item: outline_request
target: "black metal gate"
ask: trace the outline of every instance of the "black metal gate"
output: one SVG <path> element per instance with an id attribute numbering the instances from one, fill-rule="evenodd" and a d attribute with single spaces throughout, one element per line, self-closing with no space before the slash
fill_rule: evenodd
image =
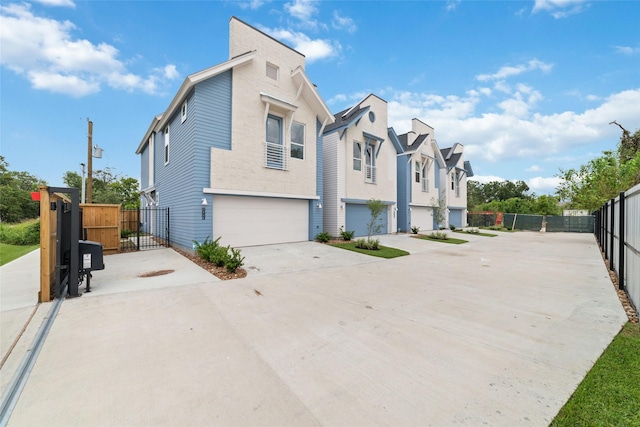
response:
<path id="1" fill-rule="evenodd" d="M 169 208 L 148 207 L 136 209 L 122 209 L 121 230 L 121 248 L 122 252 L 159 248 L 171 246 L 170 233 L 170 212 Z"/>

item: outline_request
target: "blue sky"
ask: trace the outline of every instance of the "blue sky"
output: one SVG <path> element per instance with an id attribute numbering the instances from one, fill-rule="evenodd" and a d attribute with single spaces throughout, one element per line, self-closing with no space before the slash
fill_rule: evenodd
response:
<path id="1" fill-rule="evenodd" d="M 334 114 L 374 92 L 389 104 L 389 124 L 399 134 L 410 130 L 410 121 L 414 116 L 434 127 L 440 148 L 462 143 L 478 180 L 524 180 L 536 194 L 553 193 L 559 169 L 576 167 L 616 146 L 621 134 L 613 119 L 632 132 L 640 127 L 640 1 L 541 0 L 529 1 L 229 1 L 98 1 L 44 0 L 33 2 L 0 2 L 0 57 L 1 61 L 0 150 L 12 170 L 29 172 L 58 187 L 66 170 L 80 172 L 80 163 L 87 161 L 87 117 L 94 121 L 93 141 L 105 150 L 102 158 L 93 160 L 94 169 L 111 168 L 117 174 L 139 178 L 140 160 L 134 153 L 153 117 L 164 111 L 186 76 L 228 59 L 228 20 L 234 15 L 307 55 L 307 73 Z"/>

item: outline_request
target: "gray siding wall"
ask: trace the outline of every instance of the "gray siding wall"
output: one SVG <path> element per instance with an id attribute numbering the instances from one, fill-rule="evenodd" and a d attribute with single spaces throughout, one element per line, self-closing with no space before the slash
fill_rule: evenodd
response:
<path id="1" fill-rule="evenodd" d="M 327 232 L 333 236 L 338 236 L 338 213 L 340 201 L 338 191 L 338 155 L 337 151 L 338 143 L 338 133 L 335 132 L 323 137 L 323 227 L 323 231 Z"/>
<path id="2" fill-rule="evenodd" d="M 231 148 L 231 72 L 229 71 L 198 84 L 187 98 L 187 120 L 182 124 L 179 109 L 170 120 L 170 162 L 164 165 L 164 136 L 159 132 L 160 137 L 156 141 L 156 187 L 158 194 L 160 207 L 169 207 L 171 214 L 171 243 L 186 249 L 191 249 L 194 241 L 202 242 L 208 236 L 212 237 L 212 199 L 210 195 L 205 195 L 202 190 L 210 185 L 210 147 Z M 207 198 L 206 218 L 202 221 L 201 212 L 201 198 Z"/>
<path id="3" fill-rule="evenodd" d="M 410 219 L 409 204 L 411 201 L 411 177 L 409 164 L 407 162 L 408 156 L 397 156 L 397 201 L 398 205 L 397 220 L 397 226 L 398 232 L 405 232 L 409 231 L 410 225 Z"/>
<path id="4" fill-rule="evenodd" d="M 322 125 L 317 119 L 316 128 L 316 160 L 316 195 L 320 197 L 319 201 L 311 200 L 309 203 L 309 240 L 314 240 L 316 235 L 323 232 L 323 211 L 324 207 L 323 192 L 324 185 L 323 178 L 324 165 L 323 156 L 323 138 L 319 133 Z M 317 207 L 319 202 L 323 207 L 322 209 Z"/>

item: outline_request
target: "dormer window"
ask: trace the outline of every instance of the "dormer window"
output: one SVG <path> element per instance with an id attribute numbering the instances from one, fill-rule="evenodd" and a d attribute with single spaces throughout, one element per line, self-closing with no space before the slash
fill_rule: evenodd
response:
<path id="1" fill-rule="evenodd" d="M 275 65 L 267 62 L 266 67 L 266 76 L 271 79 L 277 81 L 278 81 L 279 75 L 279 68 Z"/>

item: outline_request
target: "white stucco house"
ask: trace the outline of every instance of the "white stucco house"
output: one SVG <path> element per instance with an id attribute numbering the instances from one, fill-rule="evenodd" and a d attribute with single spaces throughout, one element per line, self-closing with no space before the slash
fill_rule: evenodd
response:
<path id="1" fill-rule="evenodd" d="M 326 127 L 334 123 L 334 118 L 305 71 L 305 58 L 302 54 L 233 16 L 229 22 L 229 60 L 188 76 L 163 113 L 155 116 L 136 150 L 141 159 L 142 206 L 171 207 L 171 240 L 174 245 L 191 249 L 194 241 L 201 242 L 206 238 L 221 237 L 221 243 L 236 247 L 311 240 L 323 229 L 323 134 Z"/>
<path id="2" fill-rule="evenodd" d="M 434 220 L 434 211 L 438 205 L 441 192 L 440 184 L 441 170 L 446 163 L 436 142 L 434 128 L 414 117 L 411 131 L 398 136 L 393 128 L 388 129 L 389 138 L 397 150 L 397 203 L 398 207 L 397 218 L 397 227 L 399 232 L 408 232 L 415 226 L 421 231 L 436 230 L 438 226 Z"/>
<path id="3" fill-rule="evenodd" d="M 358 103 L 336 114 L 333 123 L 326 126 L 323 135 L 324 181 L 323 202 L 323 213 L 324 231 L 334 236 L 339 236 L 341 227 L 347 231 L 354 231 L 356 236 L 367 236 L 367 224 L 370 218 L 367 200 L 376 199 L 384 203 L 386 209 L 380 220 L 381 234 L 396 232 L 396 149 L 387 136 L 387 102 L 371 93 Z"/>
<path id="4" fill-rule="evenodd" d="M 467 225 L 467 178 L 474 176 L 470 162 L 464 160 L 464 146 L 456 142 L 452 147 L 446 148 L 440 150 L 445 163 L 445 167 L 441 169 L 441 183 L 442 190 L 446 196 L 447 215 L 445 227 L 453 226 L 458 227 L 463 227 Z"/>

